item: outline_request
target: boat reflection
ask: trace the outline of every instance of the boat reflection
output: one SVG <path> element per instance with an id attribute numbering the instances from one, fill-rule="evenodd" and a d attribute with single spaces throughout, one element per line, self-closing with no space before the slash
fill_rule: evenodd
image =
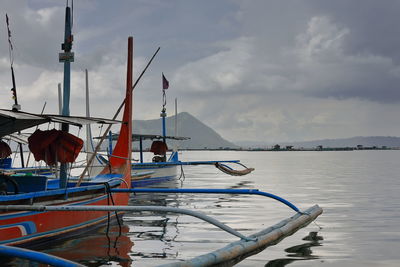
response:
<path id="1" fill-rule="evenodd" d="M 322 246 L 320 242 L 324 238 L 318 235 L 318 232 L 311 232 L 306 236 L 302 240 L 310 241 L 303 244 L 290 247 L 284 250 L 289 253 L 287 254 L 288 258 L 284 258 L 272 260 L 263 266 L 267 267 L 278 267 L 285 266 L 291 263 L 296 261 L 307 260 L 314 260 L 320 258 L 313 254 L 311 247 Z"/>
<path id="2" fill-rule="evenodd" d="M 113 224 L 113 225 L 102 227 L 94 231 L 82 235 L 78 238 L 70 239 L 58 242 L 52 242 L 51 246 L 47 244 L 47 248 L 40 251 L 79 263 L 88 266 L 94 266 L 111 265 L 116 263 L 120 266 L 131 266 L 132 260 L 130 257 L 130 253 L 134 244 L 128 236 L 129 227 L 125 225 L 118 226 L 120 225 Z"/>
<path id="3" fill-rule="evenodd" d="M 113 224 L 108 225 L 88 231 L 77 236 L 64 237 L 44 244 L 36 245 L 29 248 L 38 251 L 52 255 L 88 266 L 101 266 L 118 264 L 118 266 L 129 267 L 132 263 L 130 253 L 134 244 L 128 236 L 129 227 L 125 225 L 120 226 L 113 221 Z M 1 266 L 9 267 L 20 266 L 48 266 L 24 259 L 0 256 Z"/>

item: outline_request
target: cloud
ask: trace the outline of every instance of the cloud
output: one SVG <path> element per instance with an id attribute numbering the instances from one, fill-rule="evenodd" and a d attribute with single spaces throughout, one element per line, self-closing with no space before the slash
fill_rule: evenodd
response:
<path id="1" fill-rule="evenodd" d="M 180 111 L 188 111 L 230 140 L 301 140 L 383 133 L 395 135 L 400 131 L 398 119 L 385 113 L 398 113 L 400 68 L 398 64 L 400 57 L 400 36 L 398 32 L 399 16 L 395 13 L 399 6 L 398 1 L 389 0 L 382 4 L 368 0 L 362 4 L 346 1 L 285 1 L 279 0 L 223 1 L 172 1 L 167 4 L 163 1 L 121 1 L 117 4 L 106 1 L 75 1 L 74 42 L 75 61 L 72 65 L 72 87 L 71 109 L 73 114 L 84 114 L 84 70 L 88 68 L 91 92 L 92 115 L 111 117 L 122 98 L 125 85 L 126 37 L 133 34 L 135 41 L 135 76 L 136 78 L 157 47 L 161 45 L 161 50 L 135 90 L 135 117 L 139 119 L 152 119 L 159 116 L 161 101 L 161 72 L 165 73 L 170 82 L 170 88 L 167 93 L 168 112 L 174 109 L 170 105 L 177 96 Z M 48 110 L 57 111 L 57 83 L 62 82 L 63 67 L 57 59 L 63 41 L 64 3 L 42 0 L 38 1 L 8 1 L 0 3 L 2 9 L 10 15 L 15 53 L 15 67 L 18 91 L 23 108 L 33 111 L 40 110 L 44 101 L 48 101 Z M 0 27 L 0 82 L 0 106 L 7 107 L 11 106 L 10 93 L 11 83 L 6 30 Z M 385 124 L 382 118 L 389 118 Z"/>
<path id="2" fill-rule="evenodd" d="M 216 53 L 193 62 L 191 62 L 177 69 L 173 78 L 173 82 L 178 85 L 181 91 L 185 91 L 189 87 L 191 92 L 205 92 L 228 91 L 242 83 L 242 81 L 247 71 L 246 67 L 251 63 L 249 62 L 252 46 L 252 40 L 248 38 L 240 38 L 235 40 L 225 42 L 218 44 L 220 46 L 220 50 Z"/>
<path id="3" fill-rule="evenodd" d="M 400 102 L 400 93 L 397 89 L 397 84 L 400 82 L 398 74 L 398 66 L 396 66 L 391 58 L 366 53 L 350 54 L 345 53 L 344 48 L 346 41 L 352 34 L 351 30 L 347 28 L 341 28 L 335 24 L 327 17 L 313 17 L 310 21 L 306 32 L 297 36 L 297 45 L 296 52 L 299 77 L 297 86 L 307 95 L 321 97 L 321 98 L 334 97 L 342 99 L 353 98 L 363 99 L 371 101 L 384 102 Z"/>
<path id="4" fill-rule="evenodd" d="M 320 16 L 310 18 L 306 32 L 297 36 L 297 41 L 299 48 L 299 56 L 305 61 L 316 59 L 323 62 L 327 59 L 327 64 L 333 58 L 341 57 L 342 53 L 342 47 L 344 39 L 350 32 L 348 28 L 339 29 L 328 17 Z"/>

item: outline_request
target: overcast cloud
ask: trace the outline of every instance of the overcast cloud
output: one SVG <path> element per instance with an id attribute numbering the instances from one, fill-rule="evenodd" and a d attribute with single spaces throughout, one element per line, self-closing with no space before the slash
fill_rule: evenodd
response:
<path id="1" fill-rule="evenodd" d="M 167 113 L 172 116 L 174 98 L 178 98 L 180 111 L 187 111 L 214 129 L 229 141 L 247 140 L 275 142 L 376 135 L 400 136 L 400 128 L 400 66 L 400 2 L 395 0 L 375 1 L 261 0 L 247 1 L 221 0 L 217 1 L 173 0 L 100 1 L 82 0 L 74 2 L 74 43 L 75 61 L 72 65 L 72 85 L 71 114 L 84 115 L 84 68 L 89 70 L 91 94 L 91 112 L 93 116 L 112 117 L 124 94 L 127 36 L 134 36 L 136 78 L 158 46 L 162 49 L 135 91 L 135 119 L 153 119 L 158 117 L 161 109 L 161 71 L 169 80 Z M 57 60 L 63 40 L 65 1 L 33 0 L 7 0 L 0 3 L 2 27 L 0 25 L 0 108 L 10 108 L 12 104 L 8 46 L 4 13 L 9 14 L 14 46 L 14 61 L 19 99 L 24 111 L 39 112 L 46 100 L 46 112 L 57 113 L 57 84 L 63 80 L 63 66 Z"/>

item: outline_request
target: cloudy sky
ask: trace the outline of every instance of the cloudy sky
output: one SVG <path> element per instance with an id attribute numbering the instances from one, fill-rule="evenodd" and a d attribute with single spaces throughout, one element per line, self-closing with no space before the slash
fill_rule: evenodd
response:
<path id="1" fill-rule="evenodd" d="M 246 140 L 273 142 L 295 141 L 377 135 L 400 136 L 400 1 L 350 0 L 323 1 L 317 0 L 255 0 L 251 1 L 219 0 L 128 0 L 109 1 L 80 0 L 74 2 L 74 43 L 75 61 L 72 65 L 72 84 L 71 115 L 84 115 L 84 70 L 89 69 L 92 116 L 111 118 L 121 102 L 124 93 L 127 37 L 134 36 L 135 74 L 136 78 L 157 48 L 162 48 L 135 91 L 135 119 L 154 119 L 159 117 L 161 106 L 161 72 L 171 82 L 167 94 L 167 112 L 172 116 L 174 99 L 178 97 L 179 111 L 187 111 L 232 142 Z M 14 63 L 19 101 L 25 111 L 40 112 L 45 101 L 47 113 L 57 113 L 57 84 L 62 81 L 63 65 L 57 61 L 63 39 L 65 1 L 37 0 L 1 0 L 0 5 L 1 18 L 0 35 L 0 108 L 10 108 L 12 104 L 10 89 L 11 83 L 5 13 L 9 14 L 14 48 Z"/>

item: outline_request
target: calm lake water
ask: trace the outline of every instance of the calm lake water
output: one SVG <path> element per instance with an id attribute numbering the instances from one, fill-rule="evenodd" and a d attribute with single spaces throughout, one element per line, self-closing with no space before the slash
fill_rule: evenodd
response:
<path id="1" fill-rule="evenodd" d="M 190 166 L 184 167 L 185 178 L 163 186 L 191 188 L 245 188 L 257 189 L 278 195 L 290 201 L 303 210 L 317 203 L 325 211 L 316 221 L 275 245 L 236 264 L 240 266 L 400 266 L 400 166 L 399 162 L 400 151 L 343 151 L 321 152 L 282 152 L 182 151 L 181 160 L 215 160 L 240 159 L 242 163 L 255 168 L 254 172 L 248 175 L 239 177 L 226 175 L 212 166 Z M 79 238 L 53 244 L 44 251 L 91 266 L 153 266 L 195 257 L 220 248 L 239 239 L 198 219 L 184 215 L 144 213 L 138 214 L 125 214 L 121 235 L 118 239 L 118 227 L 112 225 L 107 238 L 104 228 Z M 159 205 L 176 207 L 200 211 L 221 221 L 248 236 L 295 214 L 288 207 L 271 199 L 259 196 L 231 195 L 158 194 L 158 195 L 139 194 L 131 196 L 131 205 Z M 312 232 L 317 232 L 318 240 L 312 241 L 302 240 Z"/>

